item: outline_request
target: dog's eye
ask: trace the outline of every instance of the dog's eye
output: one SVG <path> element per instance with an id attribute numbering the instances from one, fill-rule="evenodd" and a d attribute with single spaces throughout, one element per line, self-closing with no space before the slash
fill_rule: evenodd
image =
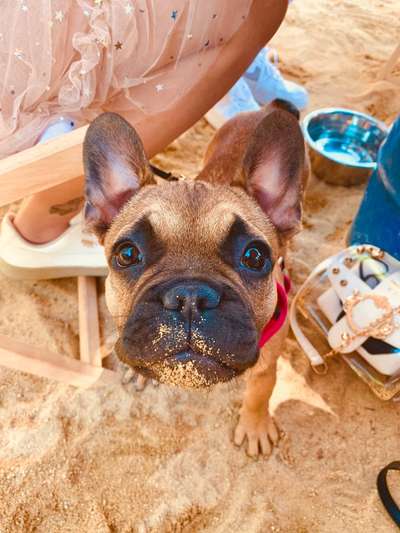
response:
<path id="1" fill-rule="evenodd" d="M 268 247 L 262 242 L 255 241 L 249 244 L 244 251 L 241 260 L 241 264 L 248 269 L 256 271 L 262 271 L 266 266 L 270 266 L 270 263 Z"/>
<path id="2" fill-rule="evenodd" d="M 140 263 L 142 260 L 142 255 L 138 248 L 134 244 L 130 243 L 123 243 L 116 252 L 115 257 L 116 262 L 119 267 L 124 268 Z"/>

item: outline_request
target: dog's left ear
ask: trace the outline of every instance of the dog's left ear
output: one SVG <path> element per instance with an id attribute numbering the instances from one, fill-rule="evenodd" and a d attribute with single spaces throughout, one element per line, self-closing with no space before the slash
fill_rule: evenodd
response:
<path id="1" fill-rule="evenodd" d="M 283 237 L 289 237 L 300 229 L 301 223 L 303 190 L 305 186 L 306 174 L 305 164 L 306 166 L 304 139 L 297 118 L 290 112 L 280 109 L 276 109 L 266 116 L 257 126 L 251 139 L 244 157 L 240 180 L 242 186 L 244 185 L 247 191 L 257 202 L 273 223 Z"/>
<path id="2" fill-rule="evenodd" d="M 127 121 L 117 114 L 113 113 L 104 113 L 95 119 L 89 127 L 85 137 L 83 148 L 83 155 L 86 185 L 85 190 L 86 201 L 85 208 L 85 217 L 87 226 L 96 233 L 101 243 L 113 219 L 130 198 L 144 185 L 156 184 L 141 141 L 135 130 Z"/>

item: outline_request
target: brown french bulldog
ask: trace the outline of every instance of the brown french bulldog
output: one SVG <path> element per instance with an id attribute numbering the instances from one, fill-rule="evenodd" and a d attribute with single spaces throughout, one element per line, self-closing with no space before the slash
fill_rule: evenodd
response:
<path id="1" fill-rule="evenodd" d="M 282 281 L 281 259 L 288 239 L 300 229 L 303 191 L 309 173 L 303 138 L 298 121 L 298 112 L 285 102 L 276 101 L 265 109 L 236 116 L 219 130 L 208 148 L 203 169 L 196 179 L 172 182 L 156 179 L 152 172 L 140 139 L 134 129 L 120 116 L 109 112 L 99 116 L 89 127 L 84 144 L 84 161 L 86 180 L 86 220 L 105 248 L 110 270 L 106 283 L 106 301 L 118 331 L 116 353 L 121 360 L 143 376 L 183 387 L 207 387 L 218 382 L 226 382 L 244 373 L 247 377 L 247 384 L 239 421 L 234 434 L 234 443 L 240 445 L 247 439 L 247 451 L 249 455 L 269 454 L 279 434 L 268 410 L 268 404 L 276 379 L 276 364 L 287 330 L 287 322 L 263 349 L 259 349 L 260 333 L 277 308 L 276 281 Z"/>

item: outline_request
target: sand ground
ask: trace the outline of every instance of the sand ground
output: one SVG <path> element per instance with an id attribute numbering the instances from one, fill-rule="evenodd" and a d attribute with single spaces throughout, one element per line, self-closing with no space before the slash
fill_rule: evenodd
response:
<path id="1" fill-rule="evenodd" d="M 285 447 L 277 448 L 268 460 L 253 461 L 233 446 L 230 439 L 240 403 L 241 385 L 221 386 L 207 392 L 188 392 L 167 387 L 149 388 L 140 394 L 122 386 L 82 391 L 28 375 L 7 370 L 0 370 L 0 533 L 63 532 L 225 532 L 395 532 L 376 495 L 375 480 L 378 470 L 391 460 L 400 459 L 400 414 L 398 404 L 379 402 L 342 362 L 333 362 L 327 377 L 314 376 L 293 338 L 289 338 L 279 368 L 279 380 L 272 400 L 276 418 L 285 433 Z M 365 110 L 390 123 L 400 108 L 399 87 L 383 84 L 367 95 L 378 71 L 399 41 L 400 0 L 296 0 L 273 44 L 280 53 L 282 70 L 288 78 L 305 83 L 311 94 L 311 108 L 343 105 Z M 0 332 L 77 358 L 78 338 L 76 281 L 72 279 L 47 282 L 13 282 L 0 277 Z M 362 193 L 362 188 L 334 188 L 314 180 L 308 195 L 304 230 L 292 244 L 290 267 L 296 287 L 314 265 L 341 247 Z M 214 130 L 202 120 L 156 159 L 163 167 L 193 175 L 200 167 L 202 154 Z M 103 333 L 106 337 L 111 329 L 102 300 Z"/>

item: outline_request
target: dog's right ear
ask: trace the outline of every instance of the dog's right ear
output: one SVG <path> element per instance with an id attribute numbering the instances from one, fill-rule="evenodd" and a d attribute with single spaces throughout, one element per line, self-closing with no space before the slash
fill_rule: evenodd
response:
<path id="1" fill-rule="evenodd" d="M 86 201 L 85 206 L 85 217 L 87 225 L 98 237 L 101 243 L 114 218 L 125 204 L 143 185 L 156 184 L 141 141 L 135 130 L 127 121 L 117 114 L 113 113 L 104 113 L 95 119 L 88 128 L 83 145 L 83 156 L 86 185 L 85 190 Z"/>

